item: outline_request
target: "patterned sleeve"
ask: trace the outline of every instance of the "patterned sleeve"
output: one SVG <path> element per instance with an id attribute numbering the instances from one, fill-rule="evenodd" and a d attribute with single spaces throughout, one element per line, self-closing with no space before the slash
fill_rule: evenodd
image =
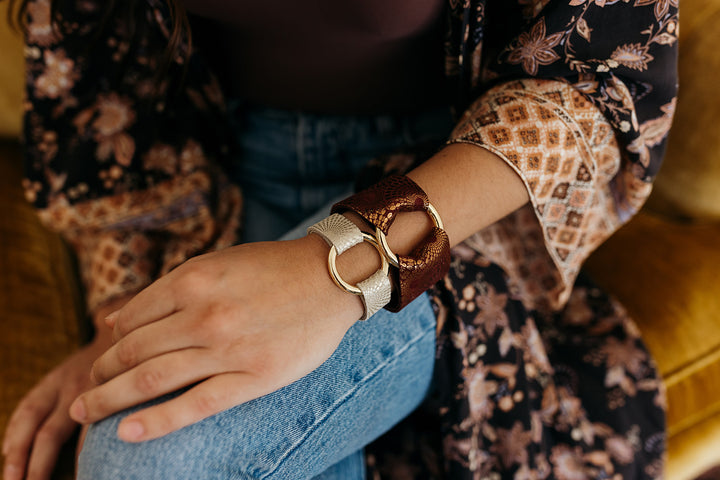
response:
<path id="1" fill-rule="evenodd" d="M 505 268 L 515 288 L 529 301 L 528 309 L 556 309 L 566 302 L 581 264 L 594 249 L 639 210 L 650 192 L 652 181 L 660 165 L 675 106 L 676 69 L 677 0 L 538 0 L 531 2 L 490 2 L 458 18 L 458 30 L 464 32 L 463 49 L 456 53 L 456 78 L 467 83 L 466 91 L 480 92 L 468 106 L 451 136 L 451 143 L 471 143 L 487 149 L 501 157 L 520 175 L 531 197 L 530 204 L 471 237 L 466 244 Z M 521 32 L 508 37 L 512 23 L 478 33 L 485 25 L 485 16 L 497 18 L 523 17 Z M 490 61 L 475 60 L 491 52 Z"/>
<path id="2" fill-rule="evenodd" d="M 216 84 L 193 54 L 185 66 L 180 58 L 170 65 L 167 78 L 181 80 L 156 83 L 158 65 L 152 45 L 166 45 L 168 32 L 160 9 L 148 8 L 146 21 L 135 24 L 140 38 L 134 45 L 127 41 L 128 25 L 117 19 L 108 20 L 104 29 L 99 28 L 104 22 L 96 2 L 81 0 L 63 2 L 53 28 L 49 0 L 32 0 L 28 3 L 26 36 L 27 94 L 25 121 L 26 165 L 25 192 L 46 225 L 60 232 L 75 249 L 85 287 L 89 313 L 112 298 L 142 289 L 162 274 L 193 255 L 232 244 L 235 240 L 240 204 L 239 192 L 229 185 L 216 165 L 226 152 L 227 143 L 221 131 L 222 99 Z"/>

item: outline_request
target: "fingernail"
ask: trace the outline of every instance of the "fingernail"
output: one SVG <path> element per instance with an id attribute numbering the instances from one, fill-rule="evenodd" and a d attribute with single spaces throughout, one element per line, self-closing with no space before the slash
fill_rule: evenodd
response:
<path id="1" fill-rule="evenodd" d="M 5 480 L 18 480 L 19 478 L 20 472 L 18 468 L 16 466 L 12 465 L 6 465 L 3 472 L 3 476 Z"/>
<path id="2" fill-rule="evenodd" d="M 79 398 L 73 402 L 70 408 L 70 416 L 76 421 L 82 423 L 86 420 L 87 415 L 87 411 L 83 400 Z"/>
<path id="3" fill-rule="evenodd" d="M 119 315 L 119 310 L 116 311 L 111 313 L 107 316 L 106 316 L 104 320 L 107 326 L 113 326 L 116 320 Z"/>
<path id="4" fill-rule="evenodd" d="M 144 435 L 145 431 L 144 426 L 140 422 L 136 421 L 128 421 L 120 424 L 118 428 L 118 435 L 122 440 L 129 441 L 135 441 L 139 440 Z"/>

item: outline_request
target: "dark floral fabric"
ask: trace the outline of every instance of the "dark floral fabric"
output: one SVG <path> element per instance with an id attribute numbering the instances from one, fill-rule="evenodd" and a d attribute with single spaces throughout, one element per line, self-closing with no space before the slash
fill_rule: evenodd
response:
<path id="1" fill-rule="evenodd" d="M 439 324 L 434 388 L 423 407 L 367 449 L 369 479 L 646 479 L 662 477 L 664 448 L 664 394 L 661 380 L 633 322 L 621 307 L 584 277 L 580 267 L 589 254 L 642 206 L 660 165 L 676 102 L 677 0 L 447 0 L 445 59 L 448 93 L 459 121 L 448 142 L 469 143 L 494 152 L 521 176 L 531 198 L 529 204 L 454 247 L 450 273 L 432 291 Z M 161 78 L 158 59 L 169 38 L 168 10 L 161 0 L 147 0 L 136 13 L 134 30 L 120 17 L 103 17 L 98 1 L 84 0 L 65 1 L 52 28 L 49 0 L 29 0 L 27 36 L 26 193 L 47 225 L 62 232 L 76 249 L 91 311 L 115 296 L 136 291 L 192 255 L 236 243 L 242 199 L 237 188 L 228 183 L 222 170 L 228 153 L 223 95 L 201 53 L 184 46 Z M 370 165 L 361 180 L 367 183 L 389 173 L 406 171 L 423 156 L 397 152 Z"/>
<path id="2" fill-rule="evenodd" d="M 236 241 L 241 205 L 239 189 L 229 184 L 219 166 L 227 154 L 228 137 L 221 89 L 200 55 L 176 59 L 159 85 L 156 77 L 169 33 L 163 5 L 150 2 L 135 28 L 143 33 L 135 44 L 129 40 L 128 26 L 118 19 L 105 25 L 101 3 L 88 0 L 63 2 L 55 28 L 51 24 L 49 0 L 35 0 L 28 2 L 27 35 L 27 107 L 24 132 L 27 145 L 25 195 L 36 206 L 45 224 L 63 233 L 77 253 L 85 286 L 89 312 L 113 297 L 143 289 L 157 277 L 195 254 L 231 245 Z"/>

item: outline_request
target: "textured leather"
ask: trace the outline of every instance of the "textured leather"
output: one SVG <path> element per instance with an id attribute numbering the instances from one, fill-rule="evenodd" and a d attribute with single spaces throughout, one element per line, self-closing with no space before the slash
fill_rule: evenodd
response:
<path id="1" fill-rule="evenodd" d="M 398 213 L 413 211 L 427 211 L 430 202 L 426 194 L 416 183 L 406 176 L 393 175 L 333 206 L 332 212 L 341 213 L 349 210 L 355 212 L 376 228 L 387 234 Z M 450 244 L 446 233 L 442 229 L 435 227 L 415 249 L 408 256 L 398 256 L 398 267 L 395 277 L 396 288 L 386 309 L 397 312 L 441 279 L 449 269 L 450 261 Z"/>
<path id="2" fill-rule="evenodd" d="M 399 311 L 433 285 L 442 279 L 449 269 L 451 260 L 449 239 L 444 230 L 435 227 L 415 249 L 408 256 L 398 255 L 399 266 L 398 271 L 398 291 L 386 307 L 390 311 Z"/>
<path id="3" fill-rule="evenodd" d="M 315 233 L 323 238 L 328 245 L 335 248 L 336 254 L 339 255 L 364 241 L 362 232 L 352 221 L 339 214 L 333 214 L 307 228 L 307 234 Z M 357 284 L 364 307 L 364 311 L 360 320 L 365 320 L 385 306 L 391 300 L 392 286 L 387 273 L 380 268 L 371 276 Z M 331 274 L 334 267 L 331 262 Z"/>
<path id="4" fill-rule="evenodd" d="M 352 247 L 363 242 L 362 232 L 354 223 L 345 217 L 339 214 L 333 214 L 328 217 L 307 228 L 307 234 L 313 233 L 319 235 L 330 246 L 335 246 L 337 254 L 340 255 Z"/>
<path id="5" fill-rule="evenodd" d="M 364 313 L 360 320 L 365 320 L 370 317 L 375 313 L 388 304 L 391 298 L 392 287 L 389 278 L 382 270 L 378 270 L 371 276 L 357 284 L 362 293 L 361 297 L 364 307 Z"/>
<path id="6" fill-rule="evenodd" d="M 406 176 L 393 175 L 370 187 L 332 206 L 332 213 L 341 213 L 350 210 L 361 216 L 368 222 L 382 231 L 387 235 L 391 224 L 393 223 L 398 213 L 405 211 L 418 211 L 427 209 L 429 202 L 427 195 L 416 183 Z"/>

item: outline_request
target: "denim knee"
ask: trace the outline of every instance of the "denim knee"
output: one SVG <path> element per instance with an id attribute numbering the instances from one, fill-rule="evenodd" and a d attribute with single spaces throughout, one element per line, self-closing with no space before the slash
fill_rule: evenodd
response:
<path id="1" fill-rule="evenodd" d="M 353 327 L 330 359 L 306 377 L 273 393 L 240 405 L 159 439 L 137 444 L 122 443 L 116 433 L 119 422 L 137 408 L 111 417 L 93 426 L 88 433 L 79 463 L 79 480 L 151 480 L 157 478 L 224 480 L 232 479 L 295 480 L 316 476 L 370 442 L 408 414 L 421 402 L 430 384 L 434 362 L 435 336 L 435 319 L 427 297 L 423 295 L 399 313 L 380 312 L 366 322 L 360 322 Z M 151 403 L 163 402 L 172 396 L 166 396 Z"/>

